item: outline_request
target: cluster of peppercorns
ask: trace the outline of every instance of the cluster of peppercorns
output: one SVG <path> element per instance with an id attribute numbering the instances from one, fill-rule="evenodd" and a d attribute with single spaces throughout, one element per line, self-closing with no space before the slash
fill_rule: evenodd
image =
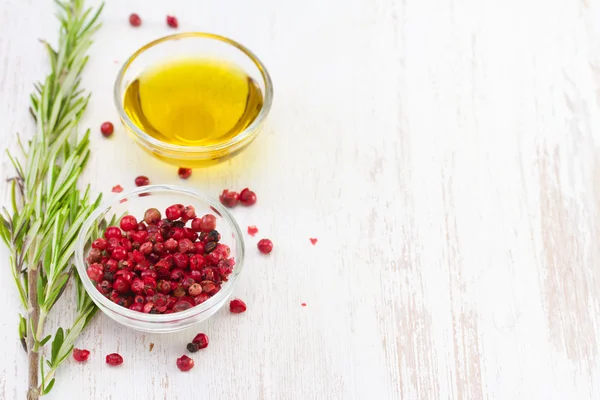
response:
<path id="1" fill-rule="evenodd" d="M 135 27 L 139 27 L 142 23 L 142 20 L 140 16 L 136 13 L 132 13 L 129 17 L 129 21 L 131 26 Z M 167 15 L 166 20 L 167 25 L 172 28 L 178 28 L 178 21 L 176 17 L 175 16 Z"/>
<path id="2" fill-rule="evenodd" d="M 190 353 L 194 353 L 201 349 L 207 348 L 209 343 L 209 339 L 207 335 L 203 333 L 198 333 L 191 342 L 187 344 L 186 348 Z M 186 355 L 183 355 L 176 360 L 176 365 L 180 370 L 185 372 L 191 370 L 195 365 L 194 360 Z M 242 313 L 246 311 L 246 305 L 241 299 L 234 299 L 230 301 L 230 311 L 233 313 Z M 90 351 L 86 349 L 82 349 L 74 348 L 72 354 L 74 359 L 79 362 L 83 362 L 87 361 L 90 355 Z M 123 357 L 117 353 L 111 353 L 106 356 L 106 363 L 112 366 L 117 366 L 123 364 Z M 154 344 L 151 344 L 150 350 L 152 350 Z"/>
<path id="3" fill-rule="evenodd" d="M 245 206 L 250 206 L 255 204 L 257 200 L 257 196 L 254 192 L 247 188 L 245 188 L 239 193 L 225 189 L 219 197 L 221 203 L 225 206 L 231 208 L 236 206 L 240 203 Z"/>
<path id="4" fill-rule="evenodd" d="M 87 259 L 88 263 L 87 274 L 96 284 L 97 289 L 110 300 L 122 306 L 139 312 L 165 314 L 183 311 L 204 302 L 217 293 L 233 271 L 235 260 L 230 255 L 230 247 L 220 242 L 220 235 L 216 229 L 216 217 L 210 213 L 198 218 L 193 207 L 176 204 L 166 208 L 164 220 L 159 210 L 151 208 L 145 212 L 143 221 L 139 222 L 134 216 L 126 215 L 120 221 L 119 227 L 111 226 L 106 229 L 103 237 L 93 240 Z"/>
<path id="5" fill-rule="evenodd" d="M 245 206 L 250 206 L 255 204 L 257 200 L 256 194 L 248 188 L 245 188 L 239 193 L 225 189 L 219 197 L 221 203 L 225 206 L 231 208 L 236 206 L 240 203 Z M 266 238 L 260 240 L 257 244 L 259 251 L 264 254 L 269 254 L 273 249 L 273 244 L 271 240 Z M 248 226 L 248 232 L 252 237 L 259 231 L 255 226 Z"/>

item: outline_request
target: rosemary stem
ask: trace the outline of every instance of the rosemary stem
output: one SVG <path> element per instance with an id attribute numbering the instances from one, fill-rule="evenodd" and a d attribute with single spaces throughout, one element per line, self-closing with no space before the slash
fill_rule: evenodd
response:
<path id="1" fill-rule="evenodd" d="M 33 265 L 28 271 L 29 296 L 29 311 L 28 309 L 30 331 L 27 336 L 28 359 L 29 369 L 28 378 L 29 386 L 27 396 L 28 400 L 35 400 L 39 399 L 39 393 L 38 389 L 39 383 L 39 356 L 38 341 L 34 334 L 38 331 L 39 315 L 39 305 L 37 297 L 37 284 L 39 276 L 39 269 Z"/>

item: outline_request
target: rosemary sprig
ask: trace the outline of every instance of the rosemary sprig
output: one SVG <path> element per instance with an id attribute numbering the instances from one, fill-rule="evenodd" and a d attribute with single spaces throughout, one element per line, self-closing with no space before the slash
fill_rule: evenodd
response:
<path id="1" fill-rule="evenodd" d="M 102 6 L 95 11 L 84 8 L 83 0 L 57 0 L 60 29 L 59 43 L 56 49 L 42 41 L 49 54 L 51 71 L 44 81 L 36 83 L 32 94 L 30 111 L 37 124 L 36 132 L 26 146 L 18 139 L 23 155 L 20 159 L 8 153 L 17 175 L 11 179 L 11 212 L 4 206 L 0 213 L 0 237 L 10 249 L 9 264 L 25 313 L 20 315 L 19 336 L 29 358 L 29 382 L 28 399 L 36 399 L 52 390 L 56 368 L 70 355 L 76 338 L 90 321 L 97 309 L 85 292 L 78 277 L 74 278 L 77 291 L 77 315 L 70 329 L 59 328 L 54 335 L 44 336 L 44 325 L 49 312 L 63 293 L 74 271 L 71 261 L 78 233 L 84 221 L 99 203 L 100 197 L 94 200 L 90 199 L 89 186 L 82 194 L 77 188 L 77 181 L 89 157 L 89 129 L 82 138 L 77 138 L 76 127 L 88 103 L 89 95 L 79 87 L 81 73 L 88 60 L 86 53 L 92 42 L 91 35 L 99 29 L 98 19 Z M 50 357 L 40 361 L 40 349 L 53 338 Z"/>

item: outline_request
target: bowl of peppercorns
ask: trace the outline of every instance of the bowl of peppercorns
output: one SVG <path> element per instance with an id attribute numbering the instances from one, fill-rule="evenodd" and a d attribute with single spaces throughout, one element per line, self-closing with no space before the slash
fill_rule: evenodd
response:
<path id="1" fill-rule="evenodd" d="M 170 185 L 151 185 L 135 189 L 98 208 L 83 225 L 76 243 L 76 266 L 84 288 L 96 305 L 110 318 L 128 327 L 147 332 L 172 332 L 184 329 L 209 317 L 219 310 L 231 295 L 243 266 L 244 256 L 244 243 L 240 228 L 229 212 L 216 200 L 196 190 Z"/>

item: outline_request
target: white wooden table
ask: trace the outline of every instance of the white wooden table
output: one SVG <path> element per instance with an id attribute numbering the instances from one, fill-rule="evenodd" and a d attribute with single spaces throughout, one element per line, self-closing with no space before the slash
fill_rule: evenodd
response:
<path id="1" fill-rule="evenodd" d="M 233 316 L 225 309 L 196 328 L 170 336 L 135 333 L 99 315 L 76 344 L 92 351 L 91 359 L 83 366 L 69 359 L 59 373 L 50 399 L 579 399 L 600 399 L 600 160 L 600 2 L 591 0 L 474 1 L 400 0 L 209 1 L 109 0 L 102 18 L 104 25 L 95 40 L 83 84 L 94 93 L 82 129 L 92 127 L 92 158 L 84 180 L 110 198 L 113 184 L 131 188 L 135 175 L 146 174 L 156 183 L 180 183 L 174 168 L 158 162 L 138 149 L 120 127 L 109 141 L 97 131 L 101 121 L 118 119 L 112 100 L 113 79 L 125 58 L 142 44 L 171 32 L 163 21 L 169 12 L 179 17 L 180 29 L 216 32 L 241 41 L 258 54 L 271 71 L 276 96 L 267 128 L 246 151 L 225 164 L 195 172 L 184 184 L 216 194 L 224 188 L 253 187 L 260 200 L 254 208 L 234 210 L 242 227 L 253 223 L 276 244 L 269 258 L 255 252 L 256 238 L 249 237 L 247 266 L 236 293 L 248 303 L 248 313 Z M 27 108 L 33 81 L 45 75 L 48 66 L 38 38 L 56 39 L 57 26 L 50 0 L 2 0 L 0 7 L 0 143 L 16 151 L 15 131 L 28 136 L 33 130 Z M 24 399 L 27 360 L 17 339 L 17 296 L 2 247 L 0 267 L 0 399 Z M 210 335 L 210 347 L 197 355 L 193 372 L 179 373 L 174 362 L 197 331 Z M 106 354 L 117 351 L 126 358 L 123 366 L 111 369 L 103 362 Z M 134 30 L 126 22 L 131 11 L 142 15 L 143 26 Z M 1 153 L 2 179 L 12 174 L 7 157 Z M 68 292 L 58 307 L 71 319 Z M 0 184 L 0 203 L 8 202 L 6 186 Z M 55 328 L 56 313 L 48 328 Z M 309 237 L 320 239 L 314 247 Z"/>

